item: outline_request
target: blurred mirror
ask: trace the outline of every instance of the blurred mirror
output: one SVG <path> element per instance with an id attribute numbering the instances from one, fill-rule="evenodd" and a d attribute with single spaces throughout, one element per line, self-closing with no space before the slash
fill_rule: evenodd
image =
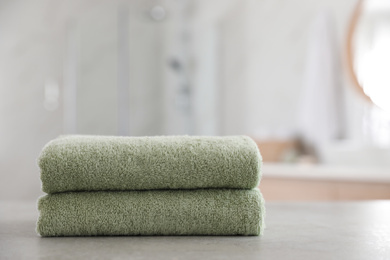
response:
<path id="1" fill-rule="evenodd" d="M 389 71 L 390 65 L 390 1 L 386 0 L 365 0 L 358 3 L 351 21 L 351 30 L 349 38 L 350 66 L 352 66 L 351 70 L 356 78 L 355 83 L 361 89 L 363 94 L 377 106 L 390 114 L 390 75 Z"/>

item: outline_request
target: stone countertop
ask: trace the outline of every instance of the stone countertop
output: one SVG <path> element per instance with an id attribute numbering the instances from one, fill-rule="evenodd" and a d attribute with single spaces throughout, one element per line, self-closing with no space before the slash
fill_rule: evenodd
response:
<path id="1" fill-rule="evenodd" d="M 0 259 L 142 259 L 290 259 L 390 259 L 390 201 L 340 202 L 302 202 L 296 203 L 278 202 L 266 203 L 267 211 L 265 234 L 261 237 L 225 236 L 227 237 L 191 236 L 179 237 L 175 236 L 99 237 L 74 237 L 42 238 L 35 233 L 35 223 L 38 215 L 35 202 L 11 202 L 1 201 L 0 206 Z"/>

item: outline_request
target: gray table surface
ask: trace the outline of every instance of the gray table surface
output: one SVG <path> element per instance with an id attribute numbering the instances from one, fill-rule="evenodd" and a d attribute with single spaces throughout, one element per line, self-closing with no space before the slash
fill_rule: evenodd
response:
<path id="1" fill-rule="evenodd" d="M 36 209 L 35 202 L 4 202 L 0 203 L 0 259 L 177 259 L 307 259 L 390 259 L 390 201 L 343 202 L 293 203 L 266 203 L 267 211 L 266 223 L 267 227 L 265 233 L 262 237 L 216 237 L 200 236 L 172 237 L 167 236 L 151 237 L 78 237 L 42 238 L 35 233 L 35 223 L 38 214 Z"/>

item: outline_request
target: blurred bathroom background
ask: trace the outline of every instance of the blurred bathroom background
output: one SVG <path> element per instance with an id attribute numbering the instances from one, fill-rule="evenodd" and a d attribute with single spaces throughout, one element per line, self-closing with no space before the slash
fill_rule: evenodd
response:
<path id="1" fill-rule="evenodd" d="M 264 159 L 262 190 L 267 200 L 337 200 L 390 198 L 390 1 L 382 0 L 212 0 L 0 0 L 0 199 L 36 199 L 40 194 L 39 170 L 35 162 L 42 147 L 50 140 L 64 134 L 89 134 L 134 136 L 157 135 L 249 135 L 257 142 Z"/>

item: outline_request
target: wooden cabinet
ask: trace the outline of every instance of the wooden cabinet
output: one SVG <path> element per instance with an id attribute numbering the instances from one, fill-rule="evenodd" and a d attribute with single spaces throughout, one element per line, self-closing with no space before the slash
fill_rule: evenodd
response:
<path id="1" fill-rule="evenodd" d="M 266 201 L 276 200 L 285 201 L 290 201 L 297 200 L 308 201 L 321 200 L 325 201 L 334 200 L 361 200 L 384 199 L 390 199 L 390 183 L 373 183 L 367 182 L 337 181 L 310 179 L 279 178 L 273 177 L 263 177 L 260 187 Z"/>

